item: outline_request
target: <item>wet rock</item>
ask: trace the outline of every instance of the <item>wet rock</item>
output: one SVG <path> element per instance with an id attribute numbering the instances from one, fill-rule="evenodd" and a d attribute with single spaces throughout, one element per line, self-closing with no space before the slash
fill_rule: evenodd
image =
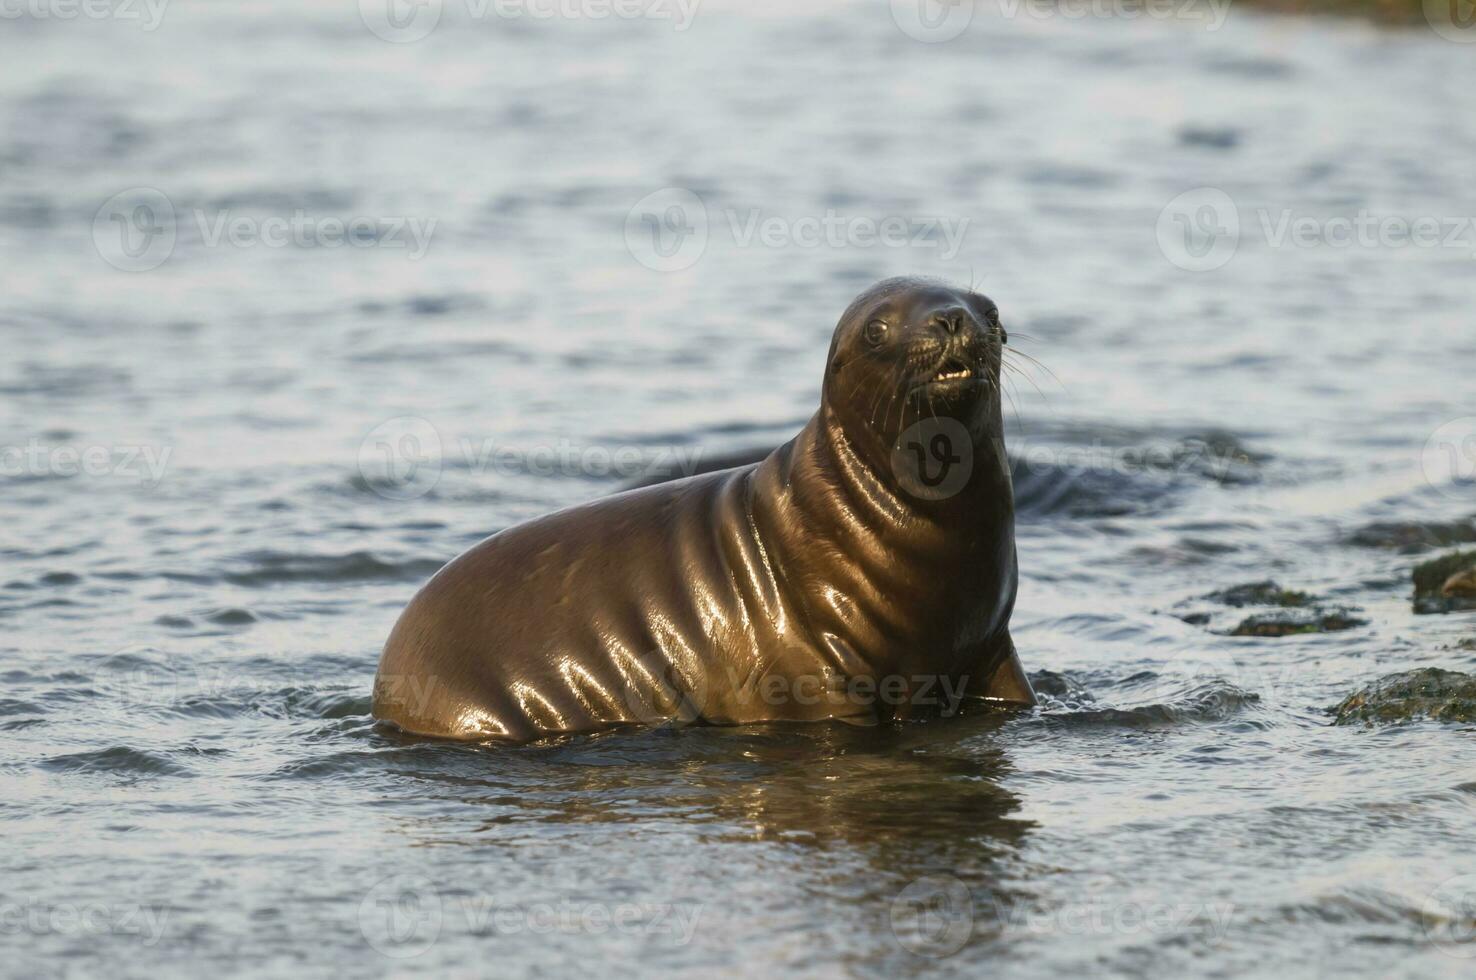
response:
<path id="1" fill-rule="evenodd" d="M 1385 522 L 1370 524 L 1354 532 L 1346 539 L 1348 543 L 1359 546 L 1392 550 L 1408 554 L 1461 544 L 1476 543 L 1476 517 L 1450 522 Z"/>
<path id="2" fill-rule="evenodd" d="M 1292 609 L 1257 614 L 1245 619 L 1229 633 L 1233 636 L 1248 636 L 1272 638 L 1303 634 L 1339 632 L 1367 625 L 1367 620 L 1357 617 L 1347 608 Z"/>
<path id="3" fill-rule="evenodd" d="M 1305 592 L 1284 589 L 1276 582 L 1268 580 L 1262 582 L 1250 583 L 1211 593 L 1201 598 L 1236 608 L 1244 608 L 1248 606 L 1273 606 L 1283 608 L 1304 608 L 1313 602 L 1313 597 Z"/>
<path id="4" fill-rule="evenodd" d="M 1432 668 L 1424 668 L 1389 675 L 1379 679 L 1346 699 L 1334 709 L 1336 725 L 1355 724 L 1395 723 L 1420 718 L 1462 722 L 1476 722 L 1476 677 L 1464 673 Z"/>
<path id="5" fill-rule="evenodd" d="M 1224 485 L 1244 485 L 1259 482 L 1261 465 L 1271 459 L 1270 454 L 1251 450 L 1234 435 L 1223 431 L 1212 431 L 1203 434 L 1184 438 L 1174 450 L 1174 468 L 1179 472 L 1190 472 Z"/>
<path id="6" fill-rule="evenodd" d="M 1275 581 L 1267 580 L 1235 586 L 1199 597 L 1198 602 L 1209 602 L 1235 609 L 1260 609 L 1221 635 L 1273 638 L 1303 634 L 1336 632 L 1367 625 L 1367 621 L 1357 616 L 1356 608 L 1328 604 L 1321 598 L 1307 592 L 1285 588 Z M 1174 614 L 1184 622 L 1209 628 L 1216 618 L 1216 612 L 1200 608 L 1192 608 Z"/>
<path id="7" fill-rule="evenodd" d="M 1452 553 L 1416 566 L 1413 571 L 1414 591 L 1413 604 L 1416 614 L 1433 614 L 1476 609 L 1476 551 Z"/>

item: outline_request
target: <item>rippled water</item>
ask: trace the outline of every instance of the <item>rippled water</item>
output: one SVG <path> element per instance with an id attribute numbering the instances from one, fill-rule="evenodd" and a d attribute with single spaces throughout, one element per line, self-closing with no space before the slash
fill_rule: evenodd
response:
<path id="1" fill-rule="evenodd" d="M 1201 24 L 979 14 L 960 38 L 925 44 L 899 30 L 885 4 L 709 3 L 682 32 L 658 20 L 472 19 L 450 2 L 432 36 L 404 45 L 379 40 L 348 3 L 172 4 L 155 32 L 126 21 L 7 19 L 0 73 L 0 380 L 4 510 L 0 717 L 0 940 L 6 972 L 370 974 L 413 969 L 517 975 L 620 967 L 686 973 L 1061 975 L 1071 972 L 1466 974 L 1476 869 L 1476 744 L 1469 726 L 1421 722 L 1375 730 L 1332 726 L 1324 709 L 1372 677 L 1420 665 L 1476 671 L 1475 619 L 1411 614 L 1408 569 L 1421 555 L 1349 540 L 1373 521 L 1455 521 L 1476 512 L 1476 496 L 1442 480 L 1424 449 L 1441 426 L 1471 414 L 1473 237 L 1460 247 L 1277 245 L 1260 216 L 1469 219 L 1476 143 L 1471 49 L 1433 33 L 1232 13 L 1218 32 Z M 461 548 L 508 524 L 616 489 L 641 469 L 778 443 L 813 411 L 829 331 L 849 298 L 874 279 L 910 271 L 973 283 L 1000 303 L 1020 349 L 1048 366 L 1018 380 L 1010 440 L 1020 465 L 1022 590 L 1014 637 L 1046 700 L 1025 717 L 971 716 L 895 729 L 685 729 L 494 749 L 408 741 L 373 727 L 367 700 L 380 643 L 415 587 Z M 1356 609 L 1366 624 L 1344 632 L 1266 639 L 1225 636 L 1240 615 L 1196 597 L 1266 578 Z M 751 217 L 791 231 L 827 216 L 906 220 L 911 245 L 766 243 L 741 237 Z M 697 194 L 710 219 L 700 257 L 687 239 L 654 238 L 633 205 L 666 187 Z M 264 220 L 370 218 L 369 247 L 249 244 Z M 178 232 L 168 255 L 122 253 L 143 186 L 164 196 Z M 1229 195 L 1242 224 L 1236 253 L 1220 267 L 1174 222 L 1224 217 L 1209 187 Z M 389 225 L 435 222 L 420 259 Z M 965 232 L 955 255 L 932 219 Z M 238 244 L 209 230 L 239 217 Z"/>

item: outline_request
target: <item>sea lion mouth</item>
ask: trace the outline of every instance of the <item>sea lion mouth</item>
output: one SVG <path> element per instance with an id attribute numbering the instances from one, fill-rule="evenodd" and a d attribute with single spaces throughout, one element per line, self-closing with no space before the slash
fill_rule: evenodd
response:
<path id="1" fill-rule="evenodd" d="M 956 357 L 949 357 L 937 368 L 927 382 L 930 385 L 949 385 L 977 380 L 979 376 L 977 369 Z"/>

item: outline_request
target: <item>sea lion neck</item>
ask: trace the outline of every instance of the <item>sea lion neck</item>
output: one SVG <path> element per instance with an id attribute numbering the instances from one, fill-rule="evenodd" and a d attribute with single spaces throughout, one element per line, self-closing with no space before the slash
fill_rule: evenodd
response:
<path id="1" fill-rule="evenodd" d="M 976 462 L 966 484 L 944 498 L 928 499 L 908 492 L 890 463 L 890 449 L 874 438 L 865 442 L 849 431 L 824 399 L 820 408 L 795 438 L 758 466 L 754 477 L 770 519 L 801 533 L 812 543 L 830 538 L 838 550 L 857 556 L 867 554 L 895 568 L 911 559 L 936 563 L 962 557 L 975 546 L 979 533 L 998 526 L 1000 516 L 1014 517 L 1010 477 L 1002 446 L 991 440 L 973 450 Z M 856 545 L 869 545 L 856 552 Z"/>
<path id="2" fill-rule="evenodd" d="M 848 433 L 840 418 L 828 401 L 822 400 L 821 408 L 806 430 L 814 429 L 816 468 L 832 474 L 838 488 L 843 491 L 848 508 L 873 528 L 893 527 L 915 519 L 912 503 L 877 462 L 887 450 L 871 432 L 866 432 L 870 445 Z"/>
<path id="3" fill-rule="evenodd" d="M 975 523 L 992 524 L 1001 513 L 1013 514 L 1013 490 L 1008 459 L 1003 446 L 1002 418 L 976 420 L 972 426 L 947 417 L 927 418 L 888 439 L 888 434 L 844 420 L 842 413 L 823 397 L 820 410 L 807 428 L 814 428 L 818 468 L 833 471 L 853 510 L 873 516 L 871 523 L 904 529 L 910 540 L 923 526 L 935 526 L 951 541 L 957 541 Z M 933 443 L 945 436 L 944 452 Z M 946 473 L 950 455 L 957 468 Z"/>
<path id="4" fill-rule="evenodd" d="M 776 577 L 778 594 L 788 597 L 791 612 L 816 646 L 836 651 L 837 663 L 866 663 L 868 669 L 885 673 L 925 666 L 929 652 L 971 650 L 993 638 L 1005 623 L 1014 595 L 1013 505 L 1002 454 L 984 453 L 984 464 L 960 493 L 943 500 L 915 500 L 885 468 L 879 468 L 822 407 L 793 440 L 780 447 L 747 474 L 744 500 L 757 550 Z M 997 595 L 1002 601 L 984 608 L 971 600 L 980 595 Z"/>

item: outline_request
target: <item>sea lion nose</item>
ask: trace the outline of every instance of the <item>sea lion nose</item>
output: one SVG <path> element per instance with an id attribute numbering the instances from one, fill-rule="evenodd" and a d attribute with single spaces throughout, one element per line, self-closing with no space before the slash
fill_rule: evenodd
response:
<path id="1" fill-rule="evenodd" d="M 930 325 L 936 327 L 946 334 L 952 336 L 962 331 L 967 320 L 967 313 L 961 308 L 952 308 L 935 312 L 929 321 Z"/>

